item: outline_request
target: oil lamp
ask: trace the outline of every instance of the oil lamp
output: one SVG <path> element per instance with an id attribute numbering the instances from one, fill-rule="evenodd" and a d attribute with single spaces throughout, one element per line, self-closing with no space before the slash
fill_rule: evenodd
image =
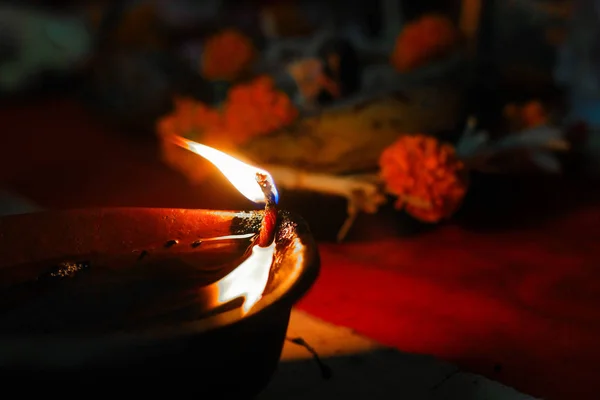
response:
<path id="1" fill-rule="evenodd" d="M 80 395 L 82 384 L 95 392 L 112 393 L 126 389 L 142 394 L 163 390 L 220 399 L 254 395 L 266 385 L 278 362 L 284 341 L 292 305 L 309 289 L 319 273 L 319 258 L 315 243 L 305 222 L 298 216 L 277 209 L 278 192 L 268 172 L 251 166 L 213 148 L 179 138 L 177 144 L 208 159 L 251 201 L 266 203 L 264 211 L 231 211 L 131 208 L 109 208 L 38 212 L 0 218 L 0 372 L 4 378 L 5 389 L 23 389 L 23 382 L 44 387 L 45 394 Z"/>

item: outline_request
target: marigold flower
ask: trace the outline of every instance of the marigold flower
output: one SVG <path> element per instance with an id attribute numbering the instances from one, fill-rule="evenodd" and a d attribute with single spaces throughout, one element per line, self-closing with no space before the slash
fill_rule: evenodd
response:
<path id="1" fill-rule="evenodd" d="M 243 143 L 255 136 L 267 134 L 283 127 L 294 121 L 298 114 L 297 109 L 286 94 L 276 89 L 272 78 L 261 76 L 247 83 L 234 86 L 228 93 L 227 100 L 224 106 L 225 129 L 232 140 L 238 143 Z"/>
<path id="2" fill-rule="evenodd" d="M 176 98 L 174 102 L 175 106 L 173 112 L 165 116 L 159 120 L 157 128 L 159 134 L 164 136 L 175 135 L 191 138 L 201 136 L 219 129 L 222 124 L 222 119 L 218 111 L 205 104 L 189 98 Z"/>
<path id="3" fill-rule="evenodd" d="M 424 135 L 405 135 L 400 138 L 383 152 L 380 158 L 381 174 L 387 186 L 388 191 L 398 197 L 395 205 L 398 210 L 404 208 L 407 213 L 420 220 L 433 223 L 449 217 L 457 210 L 467 190 L 467 177 L 465 168 L 462 162 L 456 157 L 454 149 L 451 145 L 440 143 L 436 138 Z"/>
<path id="4" fill-rule="evenodd" d="M 523 106 L 522 111 L 522 118 L 526 127 L 535 127 L 546 124 L 548 117 L 545 109 L 543 105 L 538 101 L 530 101 Z"/>
<path id="5" fill-rule="evenodd" d="M 545 107 L 538 100 L 533 100 L 519 106 L 513 103 L 506 105 L 504 109 L 504 115 L 508 120 L 511 130 L 516 131 L 533 128 L 543 125 L 548 123 L 549 117 Z"/>
<path id="6" fill-rule="evenodd" d="M 435 14 L 429 14 L 407 24 L 398 36 L 396 40 L 395 47 L 391 56 L 390 62 L 398 71 L 403 72 L 409 71 L 427 64 L 432 61 L 442 58 L 449 54 L 455 47 L 458 42 L 459 35 L 457 30 L 451 20 L 444 16 Z"/>
<path id="7" fill-rule="evenodd" d="M 212 107 L 192 99 L 184 98 L 175 98 L 175 107 L 172 113 L 162 118 L 157 125 L 158 132 L 161 136 L 170 135 L 177 135 L 193 139 L 201 140 L 204 144 L 211 145 L 221 148 L 228 148 L 241 145 L 256 136 L 270 133 L 287 125 L 294 121 L 298 114 L 297 109 L 286 94 L 276 89 L 271 78 L 267 77 L 259 77 L 248 83 L 237 85 L 230 89 L 226 100 L 221 109 Z"/>
<path id="8" fill-rule="evenodd" d="M 201 73 L 206 79 L 231 81 L 237 78 L 249 68 L 255 57 L 256 52 L 253 43 L 247 36 L 236 30 L 229 29 L 216 34 L 208 39 L 205 44 L 201 64 Z"/>

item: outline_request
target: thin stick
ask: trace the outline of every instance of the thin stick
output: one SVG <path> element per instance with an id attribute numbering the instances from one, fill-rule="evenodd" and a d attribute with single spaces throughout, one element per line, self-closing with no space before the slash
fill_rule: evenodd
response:
<path id="1" fill-rule="evenodd" d="M 349 232 L 355 221 L 358 216 L 358 209 L 357 209 L 351 205 L 348 209 L 347 217 L 344 222 L 342 226 L 338 232 L 336 238 L 337 242 L 339 243 L 343 242 Z"/>
<path id="2" fill-rule="evenodd" d="M 320 357 L 314 348 L 307 343 L 303 338 L 299 337 L 294 338 L 286 337 L 286 340 L 290 341 L 290 342 L 303 347 L 309 352 L 310 352 L 318 366 L 321 371 L 322 377 L 327 380 L 332 378 L 333 373 L 330 367 L 322 361 Z"/>
<path id="3" fill-rule="evenodd" d="M 291 190 L 303 190 L 336 196 L 344 197 L 350 201 L 360 192 L 361 201 L 357 208 L 361 211 L 368 213 L 375 213 L 378 209 L 386 200 L 384 193 L 381 187 L 381 181 L 377 174 L 338 176 L 330 174 L 308 172 L 293 168 L 277 165 L 260 166 L 267 169 L 273 178 L 278 182 L 278 186 Z"/>
<path id="4" fill-rule="evenodd" d="M 376 213 L 381 205 L 387 201 L 381 180 L 377 174 L 342 176 L 309 172 L 278 165 L 268 165 L 263 167 L 268 170 L 273 178 L 277 180 L 279 186 L 292 190 L 305 190 L 323 194 L 344 197 L 347 201 L 347 217 L 337 235 L 338 242 L 342 242 L 351 228 L 359 212 Z"/>
<path id="5" fill-rule="evenodd" d="M 265 207 L 264 216 L 262 221 L 259 235 L 257 241 L 257 245 L 261 247 L 268 247 L 273 241 L 275 237 L 278 217 L 278 213 L 275 196 L 271 183 L 268 176 L 261 173 L 256 173 L 256 179 L 265 197 Z"/>

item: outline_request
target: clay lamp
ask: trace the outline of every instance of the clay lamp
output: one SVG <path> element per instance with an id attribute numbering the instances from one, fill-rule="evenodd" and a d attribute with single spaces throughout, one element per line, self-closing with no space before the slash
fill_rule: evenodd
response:
<path id="1" fill-rule="evenodd" d="M 267 384 L 278 363 L 284 342 L 292 306 L 304 295 L 317 277 L 320 264 L 316 245 L 306 224 L 299 216 L 276 209 L 278 194 L 269 174 L 209 147 L 183 139 L 179 144 L 211 161 L 243 195 L 253 201 L 267 203 L 264 211 L 231 211 L 135 208 L 88 209 L 31 213 L 0 218 L 0 371 L 4 389 L 43 388 L 44 394 L 80 395 L 86 392 L 113 394 L 133 389 L 136 394 L 182 393 L 210 398 L 236 398 L 253 396 Z"/>

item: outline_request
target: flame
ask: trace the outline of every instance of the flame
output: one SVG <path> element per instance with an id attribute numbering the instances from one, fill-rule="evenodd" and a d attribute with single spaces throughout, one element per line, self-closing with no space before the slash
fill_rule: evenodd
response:
<path id="1" fill-rule="evenodd" d="M 245 163 L 220 151 L 205 145 L 177 136 L 173 136 L 172 139 L 174 143 L 203 157 L 216 166 L 240 193 L 250 200 L 256 203 L 265 203 L 265 196 L 256 180 L 257 173 L 266 175 L 270 181 L 275 201 L 278 201 L 279 196 L 270 174 L 264 170 Z"/>
<path id="2" fill-rule="evenodd" d="M 217 303 L 223 304 L 240 297 L 244 298 L 242 313 L 246 314 L 261 298 L 268 281 L 275 250 L 275 240 L 268 247 L 253 245 L 251 255 L 234 270 L 216 283 L 217 293 Z M 174 135 L 171 140 L 180 147 L 187 149 L 203 157 L 216 166 L 241 194 L 255 203 L 266 203 L 266 195 L 257 181 L 257 173 L 266 176 L 272 190 L 271 194 L 276 203 L 279 196 L 270 174 L 264 170 L 247 164 L 211 147 Z"/>

